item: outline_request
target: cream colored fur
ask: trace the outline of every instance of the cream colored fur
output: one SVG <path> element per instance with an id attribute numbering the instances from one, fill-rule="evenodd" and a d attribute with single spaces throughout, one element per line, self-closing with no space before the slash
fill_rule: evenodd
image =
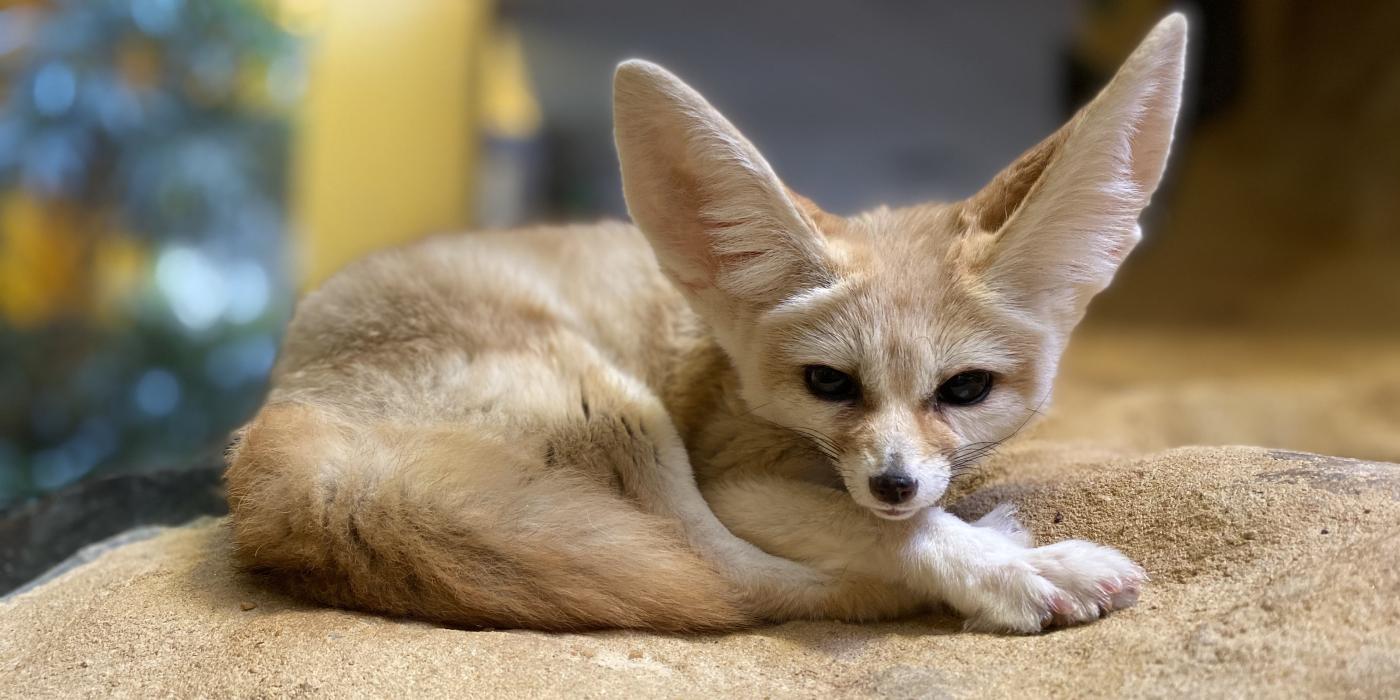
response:
<path id="1" fill-rule="evenodd" d="M 237 552 L 248 567 L 322 602 L 458 624 L 559 629 L 629 627 L 671 630 L 729 629 L 765 620 L 805 618 L 879 619 L 947 603 L 977 628 L 1021 632 L 1089 620 L 1135 602 L 1144 572 L 1113 549 L 1077 540 L 1033 547 L 1006 507 L 968 524 L 937 507 L 951 477 L 1022 426 L 1046 404 L 1061 352 L 1074 326 L 1139 238 L 1137 218 L 1159 181 L 1171 140 L 1182 80 L 1186 22 L 1177 14 L 1161 22 L 1097 99 L 969 200 L 836 218 L 785 188 L 757 150 L 694 91 L 656 65 L 630 60 L 616 74 L 615 121 L 626 198 L 637 227 L 622 224 L 448 236 L 374 255 L 346 269 L 300 303 L 276 369 L 272 395 L 231 450 L 228 481 Z M 960 407 L 931 400 L 941 382 L 968 369 L 990 371 L 996 383 L 984 402 Z M 828 365 L 860 378 L 858 402 L 822 401 L 804 386 L 804 367 Z M 916 497 L 893 507 L 876 499 L 869 481 L 893 461 L 919 483 Z"/>

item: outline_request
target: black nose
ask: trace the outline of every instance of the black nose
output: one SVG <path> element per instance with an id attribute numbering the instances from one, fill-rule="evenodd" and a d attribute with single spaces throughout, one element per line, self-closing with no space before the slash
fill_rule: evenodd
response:
<path id="1" fill-rule="evenodd" d="M 869 484 L 872 494 L 880 501 L 890 504 L 898 504 L 907 501 L 917 493 L 918 483 L 914 478 L 906 474 L 895 472 L 889 472 L 869 478 Z"/>

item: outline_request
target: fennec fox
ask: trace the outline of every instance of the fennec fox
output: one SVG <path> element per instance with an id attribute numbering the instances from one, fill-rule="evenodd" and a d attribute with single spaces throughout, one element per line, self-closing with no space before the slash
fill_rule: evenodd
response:
<path id="1" fill-rule="evenodd" d="M 676 631 L 717 630 L 798 618 L 885 619 L 944 603 L 965 617 L 969 628 L 1024 633 L 1091 620 L 1135 603 L 1145 572 L 1114 549 L 1078 540 L 1033 547 L 1005 507 L 969 524 L 937 506 L 952 475 L 1012 433 L 1045 401 L 1070 331 L 1140 237 L 1137 219 L 1162 176 L 1180 100 L 1187 23 L 1175 14 L 1158 25 L 1094 102 L 967 200 L 835 217 L 785 187 L 752 145 L 690 87 L 650 62 L 625 61 L 615 74 L 615 134 L 632 226 L 623 223 L 436 237 L 354 263 L 302 301 L 287 332 L 269 400 L 231 448 L 227 478 L 236 551 L 244 565 L 322 603 L 462 625 L 557 630 L 615 627 Z"/>

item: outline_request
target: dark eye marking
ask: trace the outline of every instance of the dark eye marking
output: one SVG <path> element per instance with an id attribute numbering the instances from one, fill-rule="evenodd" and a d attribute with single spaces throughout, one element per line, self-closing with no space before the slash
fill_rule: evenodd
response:
<path id="1" fill-rule="evenodd" d="M 969 370 L 955 375 L 944 381 L 936 390 L 935 397 L 939 404 L 955 406 L 966 406 L 978 404 L 987 397 L 993 387 L 994 381 L 993 376 L 990 372 L 983 370 Z"/>
<path id="2" fill-rule="evenodd" d="M 841 402 L 853 401 L 860 396 L 860 386 L 858 381 L 850 375 L 825 365 L 811 365 L 804 368 L 804 381 L 809 391 L 818 398 L 826 401 Z"/>

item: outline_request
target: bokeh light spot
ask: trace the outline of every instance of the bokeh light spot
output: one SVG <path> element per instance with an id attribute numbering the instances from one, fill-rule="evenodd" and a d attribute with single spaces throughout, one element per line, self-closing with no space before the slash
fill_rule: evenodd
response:
<path id="1" fill-rule="evenodd" d="M 201 252 L 187 247 L 173 246 L 160 253 L 156 268 L 157 285 L 165 297 L 173 314 L 180 323 L 193 330 L 204 330 L 213 325 L 225 312 L 229 303 L 228 287 L 219 269 Z"/>
<path id="2" fill-rule="evenodd" d="M 227 271 L 226 276 L 229 302 L 226 316 L 228 320 L 234 323 L 248 323 L 261 317 L 266 309 L 271 298 L 271 285 L 268 275 L 261 264 L 252 260 L 242 260 L 232 264 Z"/>
<path id="3" fill-rule="evenodd" d="M 260 335 L 223 344 L 210 353 L 205 362 L 205 373 L 209 380 L 222 388 L 229 389 L 251 381 L 261 381 L 267 377 L 275 361 L 277 346 L 274 338 L 268 335 Z"/>
<path id="4" fill-rule="evenodd" d="M 39 69 L 33 78 L 33 101 L 36 111 L 47 116 L 61 116 L 71 108 L 77 95 L 77 77 L 68 65 L 58 62 L 52 62 Z"/>
<path id="5" fill-rule="evenodd" d="M 165 34 L 175 27 L 182 4 L 182 0 L 132 0 L 130 10 L 132 19 L 141 30 L 151 35 L 161 35 Z"/>
<path id="6" fill-rule="evenodd" d="M 172 373 L 164 369 L 156 368 L 145 371 L 134 386 L 133 397 L 135 405 L 143 414 L 153 417 L 163 417 L 169 415 L 179 404 L 181 393 L 179 381 Z"/>
<path id="7" fill-rule="evenodd" d="M 65 445 L 58 447 L 40 451 L 34 454 L 31 463 L 31 477 L 36 486 L 44 490 L 53 490 L 74 482 L 92 469 L 94 462 L 72 445 Z"/>

